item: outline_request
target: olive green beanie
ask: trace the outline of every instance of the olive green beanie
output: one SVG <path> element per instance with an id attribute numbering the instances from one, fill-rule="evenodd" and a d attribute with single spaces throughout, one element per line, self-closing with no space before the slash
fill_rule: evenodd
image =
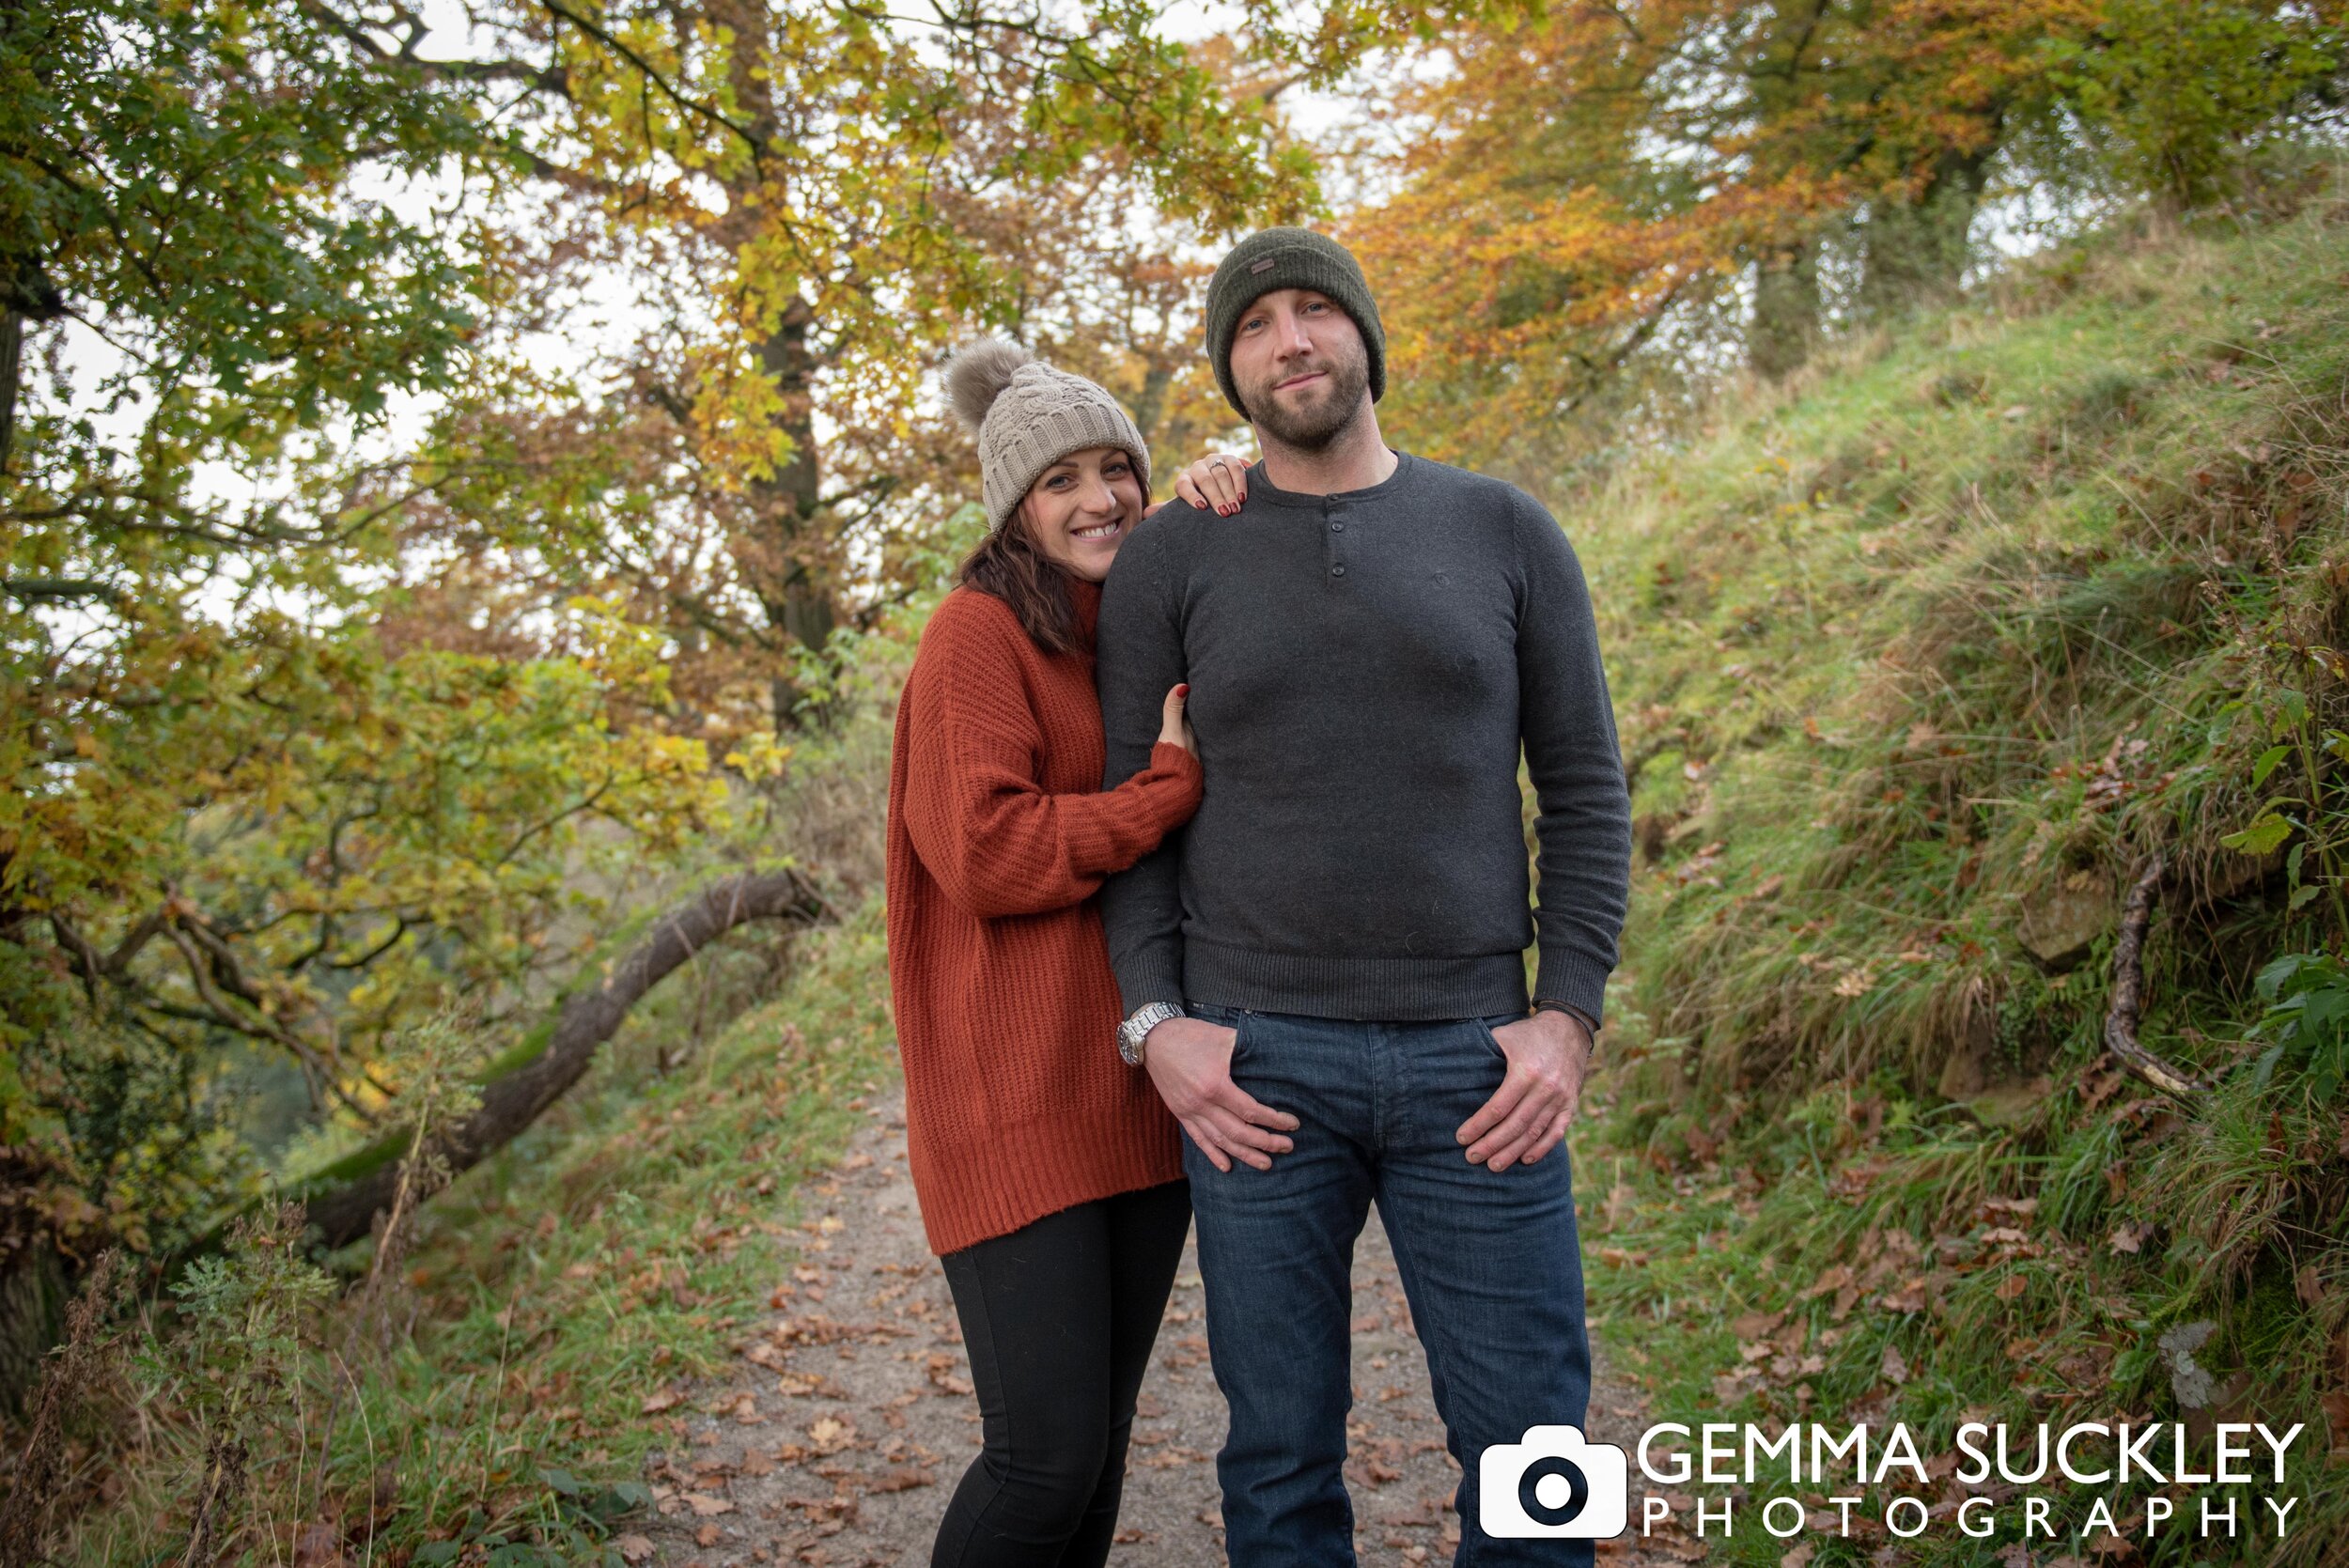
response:
<path id="1" fill-rule="evenodd" d="M 1250 417 L 1234 382 L 1230 365 L 1232 341 L 1243 312 L 1264 294 L 1286 287 L 1320 291 L 1348 314 L 1360 330 L 1367 354 L 1369 389 L 1374 402 L 1384 395 L 1384 332 L 1366 279 L 1352 255 L 1337 241 L 1316 232 L 1298 227 L 1276 227 L 1253 233 L 1233 249 L 1217 268 L 1206 293 L 1206 328 L 1208 353 L 1217 381 L 1230 406 L 1244 418 Z"/>

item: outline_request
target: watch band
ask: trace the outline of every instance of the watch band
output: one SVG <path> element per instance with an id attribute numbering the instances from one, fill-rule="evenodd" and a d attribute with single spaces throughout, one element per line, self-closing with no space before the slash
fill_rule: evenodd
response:
<path id="1" fill-rule="evenodd" d="M 1156 1001 L 1143 1004 L 1118 1026 L 1117 1044 L 1120 1058 L 1130 1066 L 1143 1066 L 1144 1059 L 1144 1048 L 1148 1034 L 1158 1024 L 1185 1015 L 1180 1005 L 1166 1001 Z"/>
<path id="2" fill-rule="evenodd" d="M 1597 1022 L 1579 1007 L 1554 999 L 1539 998 L 1532 1001 L 1532 1011 L 1554 1010 L 1563 1012 L 1581 1022 L 1595 1044 L 1599 1026 Z"/>

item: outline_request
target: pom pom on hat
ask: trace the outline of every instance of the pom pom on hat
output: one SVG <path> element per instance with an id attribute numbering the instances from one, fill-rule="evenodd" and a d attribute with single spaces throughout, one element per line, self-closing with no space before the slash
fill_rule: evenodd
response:
<path id="1" fill-rule="evenodd" d="M 993 338 L 979 338 L 956 352 L 945 372 L 946 388 L 953 410 L 975 437 L 981 430 L 990 409 L 1019 369 L 1034 362 L 1032 353 L 1020 346 Z"/>

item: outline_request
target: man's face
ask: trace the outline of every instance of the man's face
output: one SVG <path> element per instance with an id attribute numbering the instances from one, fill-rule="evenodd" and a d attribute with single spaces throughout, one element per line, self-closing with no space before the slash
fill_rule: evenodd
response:
<path id="1" fill-rule="evenodd" d="M 1317 451 L 1327 447 L 1368 409 L 1368 355 L 1359 329 L 1347 314 L 1317 290 L 1288 288 L 1259 296 L 1240 316 L 1231 348 L 1230 363 L 1235 384 L 1252 422 L 1268 436 L 1296 450 Z"/>

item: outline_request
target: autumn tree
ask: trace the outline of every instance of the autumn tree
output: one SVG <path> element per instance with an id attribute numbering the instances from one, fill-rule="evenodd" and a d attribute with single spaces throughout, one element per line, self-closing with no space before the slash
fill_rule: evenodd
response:
<path id="1" fill-rule="evenodd" d="M 1798 365 L 1830 317 L 1880 319 L 1954 292 L 1974 259 L 1973 223 L 1999 169 L 2015 179 L 2061 178 L 2073 190 L 2092 169 L 2110 187 L 2201 199 L 2239 145 L 2328 111 L 2341 57 L 2336 15 L 2283 3 L 2182 8 L 2119 0 L 1642 0 L 1641 4 L 1566 5 L 1528 23 L 1485 22 L 1444 36 L 1451 70 L 1394 87 L 1380 111 L 1424 129 L 1392 156 L 1395 195 L 1355 218 L 1353 229 L 1396 305 L 1407 382 L 1398 413 L 1437 448 L 1505 459 L 1512 451 L 1555 451 L 1561 421 L 1595 413 L 1601 430 L 1641 409 L 1670 408 L 1688 370 L 1745 360 L 1773 377 Z"/>
<path id="2" fill-rule="evenodd" d="M 723 860 L 741 780 L 678 708 L 762 686 L 769 723 L 794 717 L 790 650 L 814 651 L 908 542 L 876 510 L 921 482 L 922 377 L 958 330 L 1023 318 L 1076 345 L 1116 293 L 1173 332 L 1162 279 L 1127 257 L 1073 293 L 1019 212 L 1082 192 L 1216 227 L 1310 200 L 1309 159 L 1137 6 L 938 9 L 909 21 L 862 3 L 482 6 L 469 50 L 442 52 L 407 8 L 33 0 L 0 15 L 0 747 L 8 773 L 0 803 L 0 1307 L 8 1345 L 34 1351 L 60 1244 L 104 1236 L 156 1250 L 200 1233 L 260 1174 L 241 1132 L 205 1108 L 238 1062 L 284 1063 L 315 1123 L 397 1127 L 403 1091 L 391 1043 L 458 999 L 496 1043 L 615 935 L 610 895 Z M 561 323 L 588 268 L 630 281 L 644 301 L 585 365 L 534 361 L 527 340 Z M 694 637 L 724 655 L 699 691 L 678 692 Z M 405 399 L 429 425 L 419 453 L 391 421 Z"/>

